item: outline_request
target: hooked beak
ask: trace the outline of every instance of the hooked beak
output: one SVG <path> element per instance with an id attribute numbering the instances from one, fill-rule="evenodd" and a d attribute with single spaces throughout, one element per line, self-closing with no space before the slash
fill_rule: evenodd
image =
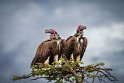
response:
<path id="1" fill-rule="evenodd" d="M 86 26 L 83 26 L 83 30 L 86 29 L 87 29 Z"/>
<path id="2" fill-rule="evenodd" d="M 80 32 L 82 35 L 83 33 L 83 31 L 88 28 L 85 27 L 87 26 L 83 26 Z"/>
<path id="3" fill-rule="evenodd" d="M 51 33 L 51 31 L 46 29 L 45 32 L 46 33 Z"/>

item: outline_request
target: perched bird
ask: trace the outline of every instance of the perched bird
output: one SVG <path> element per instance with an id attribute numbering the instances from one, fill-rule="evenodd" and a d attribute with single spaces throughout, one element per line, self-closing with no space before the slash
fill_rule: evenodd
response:
<path id="1" fill-rule="evenodd" d="M 51 34 L 49 39 L 46 40 L 41 43 L 38 47 L 34 58 L 31 64 L 31 66 L 34 65 L 36 65 L 40 63 L 41 65 L 41 63 L 44 64 L 50 64 L 54 61 L 58 62 L 58 55 L 60 48 L 60 41 L 61 39 L 58 33 L 53 29 L 48 29 L 50 30 L 46 30 L 45 33 L 50 33 Z"/>
<path id="2" fill-rule="evenodd" d="M 81 61 L 81 60 L 84 55 L 84 53 L 86 49 L 88 41 L 86 37 L 83 36 L 84 33 L 83 32 L 86 28 L 86 26 L 80 25 L 79 25 L 77 29 L 76 34 L 73 35 L 75 36 L 77 41 L 76 42 L 74 48 L 73 55 L 74 61 L 79 61 L 77 62 Z"/>
<path id="3" fill-rule="evenodd" d="M 75 61 L 79 61 L 77 62 L 81 61 L 82 58 L 86 49 L 87 45 L 87 38 L 85 37 L 83 37 L 83 30 L 87 28 L 85 27 L 87 26 L 79 25 L 76 32 L 73 36 L 71 36 L 65 40 L 62 40 L 62 55 L 67 56 L 65 57 L 69 60 Z"/>

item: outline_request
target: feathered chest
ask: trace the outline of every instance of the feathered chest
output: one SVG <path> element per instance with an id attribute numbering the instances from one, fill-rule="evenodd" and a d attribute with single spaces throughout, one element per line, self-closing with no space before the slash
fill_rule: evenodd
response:
<path id="1" fill-rule="evenodd" d="M 78 35 L 80 36 L 76 37 L 76 41 L 77 39 L 76 44 L 76 48 L 78 49 L 82 49 L 84 44 L 84 40 L 82 36 L 83 35 Z"/>
<path id="2" fill-rule="evenodd" d="M 50 49 L 55 50 L 59 50 L 61 46 L 60 45 L 61 40 L 56 40 L 52 41 L 52 42 L 49 46 Z"/>

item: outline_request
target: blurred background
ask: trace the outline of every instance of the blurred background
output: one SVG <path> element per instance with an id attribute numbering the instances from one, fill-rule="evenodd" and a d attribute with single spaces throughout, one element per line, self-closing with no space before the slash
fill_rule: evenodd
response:
<path id="1" fill-rule="evenodd" d="M 0 0 L 0 83 L 46 83 L 45 79 L 35 80 L 37 81 L 23 80 L 13 82 L 11 79 L 14 74 L 20 75 L 27 74 L 31 71 L 30 66 L 30 64 L 35 54 L 37 46 L 43 41 L 49 38 L 49 35 L 44 33 L 45 29 L 53 28 L 57 30 L 57 31 L 63 39 L 65 39 L 70 36 L 74 34 L 75 34 L 77 26 L 80 24 L 85 25 L 87 26 L 87 30 L 84 31 L 85 36 L 88 38 L 88 46 L 84 56 L 82 60 L 84 61 L 84 65 L 95 63 L 103 62 L 107 65 L 105 66 L 108 67 L 113 68 L 112 74 L 116 76 L 119 80 L 118 83 L 123 83 L 124 81 L 123 76 L 124 78 L 124 22 L 124 1 L 122 0 Z"/>

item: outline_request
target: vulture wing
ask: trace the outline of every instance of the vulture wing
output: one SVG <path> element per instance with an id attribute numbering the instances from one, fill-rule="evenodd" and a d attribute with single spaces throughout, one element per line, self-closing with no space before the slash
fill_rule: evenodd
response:
<path id="1" fill-rule="evenodd" d="M 45 40 L 47 41 L 42 42 L 38 47 L 34 58 L 31 64 L 31 66 L 36 64 L 39 63 L 44 63 L 46 59 L 47 59 L 50 53 L 49 52 L 49 44 L 52 42 L 49 40 Z"/>
<path id="2" fill-rule="evenodd" d="M 65 40 L 63 40 L 62 46 L 62 50 L 63 56 L 64 54 L 69 61 L 70 59 L 70 57 L 74 50 L 75 42 L 76 42 L 76 38 L 73 36 L 71 36 Z"/>
<path id="3" fill-rule="evenodd" d="M 83 37 L 83 47 L 82 52 L 80 57 L 82 60 L 82 58 L 84 55 L 85 49 L 86 51 L 88 41 L 86 37 Z"/>

